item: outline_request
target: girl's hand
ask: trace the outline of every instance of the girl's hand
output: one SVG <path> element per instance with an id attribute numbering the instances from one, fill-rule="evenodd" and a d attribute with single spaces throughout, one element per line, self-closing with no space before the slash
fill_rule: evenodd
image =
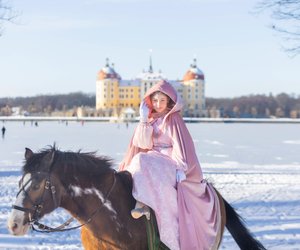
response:
<path id="1" fill-rule="evenodd" d="M 147 105 L 143 100 L 140 105 L 139 111 L 140 115 L 140 121 L 142 122 L 146 122 L 148 121 L 148 117 L 150 112 L 150 110 Z"/>

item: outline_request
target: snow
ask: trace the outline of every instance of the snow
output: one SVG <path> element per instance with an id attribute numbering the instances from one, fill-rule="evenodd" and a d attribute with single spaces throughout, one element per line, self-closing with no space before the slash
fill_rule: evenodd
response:
<path id="1" fill-rule="evenodd" d="M 292 250 L 300 248 L 300 137 L 298 124 L 249 124 L 193 123 L 187 125 L 193 137 L 198 156 L 206 178 L 214 184 L 227 201 L 231 203 L 245 220 L 251 232 L 264 244 L 267 249 L 275 250 L 284 249 Z M 82 249 L 79 230 L 60 233 L 43 234 L 31 231 L 27 236 L 18 237 L 10 235 L 6 226 L 8 215 L 18 190 L 18 182 L 26 146 L 35 151 L 41 149 L 55 142 L 60 149 L 77 151 L 81 148 L 84 152 L 97 150 L 99 155 L 107 155 L 114 159 L 115 167 L 121 161 L 136 124 L 130 124 L 128 130 L 125 124 L 118 125 L 113 123 L 89 122 L 84 123 L 74 122 L 65 123 L 51 121 L 53 122 L 40 122 L 38 127 L 33 126 L 30 122 L 8 122 L 4 124 L 7 129 L 6 137 L 0 141 L 0 249 Z M 62 209 L 58 209 L 45 217 L 41 222 L 51 226 L 57 226 L 66 221 L 70 215 Z M 230 235 L 226 230 L 221 249 L 239 249 Z M 72 222 L 71 227 L 77 224 Z"/>
<path id="2" fill-rule="evenodd" d="M 197 67 L 191 67 L 189 70 L 193 73 L 199 75 L 204 75 L 202 71 Z"/>
<path id="3" fill-rule="evenodd" d="M 108 66 L 104 67 L 103 66 L 102 70 L 104 73 L 109 74 L 113 74 L 116 72 L 110 67 L 106 67 Z"/>

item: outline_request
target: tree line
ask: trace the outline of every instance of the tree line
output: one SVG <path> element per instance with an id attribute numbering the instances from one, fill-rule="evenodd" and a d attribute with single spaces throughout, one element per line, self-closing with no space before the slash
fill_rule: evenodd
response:
<path id="1" fill-rule="evenodd" d="M 91 94 L 87 94 L 80 92 L 67 94 L 45 95 L 39 95 L 31 97 L 20 97 L 0 98 L 0 115 L 9 115 L 12 111 L 12 107 L 20 107 L 22 111 L 26 112 L 29 114 L 50 114 L 54 111 L 64 111 L 72 109 L 83 106 L 95 107 L 95 95 Z"/>
<path id="2" fill-rule="evenodd" d="M 206 108 L 208 111 L 208 117 L 214 117 L 214 111 L 218 111 L 220 117 L 254 118 L 282 117 L 299 118 L 300 116 L 300 96 L 290 95 L 282 93 L 275 96 L 271 94 L 267 95 L 252 95 L 244 96 L 233 98 L 206 98 Z"/>
<path id="3" fill-rule="evenodd" d="M 284 93 L 276 95 L 251 95 L 232 98 L 206 98 L 206 108 L 208 117 L 227 117 L 248 118 L 285 117 L 300 118 L 300 96 L 290 95 Z M 41 95 L 30 97 L 20 97 L 0 98 L 0 115 L 12 115 L 12 107 L 20 107 L 21 110 L 28 112 L 28 115 L 51 115 L 52 112 L 57 111 L 64 111 L 77 108 L 78 107 L 90 107 L 91 109 L 95 109 L 95 95 L 79 92 L 74 93 L 51 95 Z"/>

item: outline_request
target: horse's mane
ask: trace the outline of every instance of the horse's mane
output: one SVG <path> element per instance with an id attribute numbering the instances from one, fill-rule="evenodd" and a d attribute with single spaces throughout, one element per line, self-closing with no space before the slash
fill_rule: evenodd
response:
<path id="1" fill-rule="evenodd" d="M 54 153 L 53 163 L 51 167 L 50 171 L 54 171 L 58 169 L 63 173 L 70 176 L 78 173 L 83 175 L 86 174 L 90 176 L 98 176 L 106 173 L 112 169 L 112 161 L 109 157 L 101 156 L 97 156 L 95 152 L 81 152 L 81 150 L 76 152 L 68 151 L 60 151 L 55 145 L 48 148 L 43 149 L 38 152 L 33 154 L 25 163 L 23 167 L 23 172 L 28 172 L 43 171 L 41 162 L 47 154 Z"/>
<path id="2" fill-rule="evenodd" d="M 88 178 L 92 182 L 94 179 L 96 183 L 100 181 L 100 177 L 113 170 L 112 163 L 112 159 L 108 157 L 104 156 L 97 156 L 95 152 L 81 152 L 81 150 L 76 152 L 68 151 L 60 151 L 55 145 L 47 148 L 42 149 L 36 153 L 33 154 L 25 163 L 23 167 L 23 172 L 31 172 L 45 171 L 43 164 L 42 163 L 48 154 L 54 153 L 53 163 L 51 165 L 48 171 L 50 172 L 55 171 L 59 173 L 62 179 L 66 180 L 66 179 L 70 180 L 67 182 L 73 182 L 76 177 L 80 176 Z M 116 172 L 124 186 L 131 192 L 132 188 L 132 177 L 130 173 L 126 171 Z"/>

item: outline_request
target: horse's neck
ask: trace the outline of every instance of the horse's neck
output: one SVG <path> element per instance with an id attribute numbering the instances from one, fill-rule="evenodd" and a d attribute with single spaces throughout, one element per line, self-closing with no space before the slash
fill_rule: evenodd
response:
<path id="1" fill-rule="evenodd" d="M 132 244 L 133 239 L 143 232 L 144 228 L 143 222 L 134 220 L 130 217 L 130 211 L 134 206 L 134 200 L 129 189 L 124 187 L 124 184 L 115 175 L 116 181 L 112 189 L 109 197 L 105 197 L 110 190 L 113 184 L 113 178 L 106 178 L 107 184 L 102 183 L 89 188 L 81 188 L 77 186 L 69 185 L 68 195 L 65 196 L 61 205 L 61 206 L 67 210 L 82 223 L 89 221 L 88 227 L 98 239 L 103 239 L 103 237 L 109 241 L 119 242 L 117 244 Z M 73 196 L 69 195 L 73 193 Z"/>
<path id="2" fill-rule="evenodd" d="M 99 183 L 91 183 L 87 186 L 79 182 L 79 184 L 70 183 L 62 199 L 61 206 L 67 210 L 75 217 L 81 221 L 88 220 L 92 215 L 96 216 L 97 214 L 95 212 L 100 209 L 104 211 L 111 210 L 109 205 L 109 200 L 106 200 L 106 196 L 108 191 L 107 185 L 105 183 L 101 183 L 101 181 L 99 178 Z"/>
<path id="3" fill-rule="evenodd" d="M 71 184 L 68 185 L 68 189 L 62 200 L 61 207 L 67 210 L 78 220 L 82 223 L 88 223 L 88 227 L 94 231 L 101 232 L 105 232 L 109 234 L 115 234 L 119 232 L 112 232 L 114 228 L 119 228 L 123 226 L 118 215 L 118 211 L 120 210 L 120 206 L 115 204 L 116 202 L 112 202 L 112 195 L 115 191 L 115 189 L 118 184 L 116 182 L 114 185 L 114 179 L 108 173 L 107 177 L 99 179 L 99 183 L 92 183 L 87 187 L 83 187 L 79 185 Z M 111 228 L 106 226 L 111 225 Z M 108 193 L 111 191 L 110 195 Z"/>

